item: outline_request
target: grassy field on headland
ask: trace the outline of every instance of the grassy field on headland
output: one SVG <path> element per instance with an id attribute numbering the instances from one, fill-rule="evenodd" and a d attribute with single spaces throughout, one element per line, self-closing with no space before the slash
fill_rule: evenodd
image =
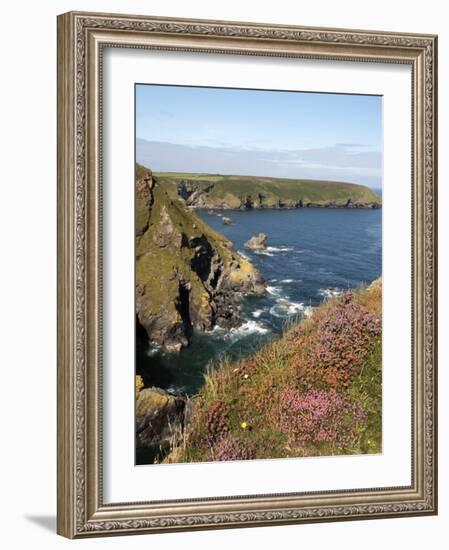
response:
<path id="1" fill-rule="evenodd" d="M 224 360 L 206 373 L 204 386 L 192 400 L 190 419 L 184 432 L 173 439 L 171 452 L 165 457 L 164 463 L 235 460 L 349 454 L 380 453 L 382 447 L 381 424 L 382 395 L 381 344 L 381 311 L 382 289 L 380 278 L 367 288 L 346 292 L 339 297 L 330 299 L 315 309 L 311 317 L 290 326 L 279 339 L 267 344 L 253 355 L 233 363 Z"/>
<path id="2" fill-rule="evenodd" d="M 368 207 L 380 207 L 381 199 L 369 187 L 352 183 L 331 181 L 233 175 L 203 174 L 166 172 L 154 172 L 160 182 L 173 183 L 184 183 L 192 194 L 192 206 L 211 208 L 223 208 L 236 209 L 244 207 L 257 208 L 295 207 L 301 205 L 309 205 L 324 206 L 328 205 L 343 206 L 347 204 L 349 199 L 351 204 Z"/>

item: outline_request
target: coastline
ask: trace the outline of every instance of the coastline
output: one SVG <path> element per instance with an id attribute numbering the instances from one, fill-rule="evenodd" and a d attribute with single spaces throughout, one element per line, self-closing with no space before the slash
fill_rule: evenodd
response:
<path id="1" fill-rule="evenodd" d="M 382 209 L 382 204 L 375 203 L 364 205 L 360 204 L 342 205 L 334 204 L 330 203 L 326 204 L 310 203 L 303 205 L 260 206 L 244 207 L 216 206 L 206 206 L 188 205 L 187 207 L 193 211 L 200 210 L 225 211 L 244 211 L 249 212 L 253 210 L 289 210 L 313 208 L 326 209 L 345 209 L 349 210 L 354 209 L 360 209 L 364 210 L 375 209 Z"/>
<path id="2" fill-rule="evenodd" d="M 298 340 L 308 327 L 319 324 L 321 318 L 327 316 L 331 321 L 336 316 L 341 315 L 340 310 L 356 316 L 350 322 L 362 323 L 361 333 L 358 328 L 354 332 L 354 337 L 364 343 L 366 356 L 370 354 L 374 346 L 378 354 L 379 339 L 379 329 L 375 323 L 380 323 L 381 293 L 381 278 L 378 278 L 364 289 L 352 289 L 333 297 L 325 298 L 321 304 L 314 309 L 309 317 L 305 317 L 288 327 L 274 340 L 264 345 L 252 355 L 233 361 L 223 358 L 213 369 L 209 368 L 204 375 L 204 384 L 196 394 L 188 397 L 169 391 L 165 393 L 167 401 L 177 402 L 179 404 L 182 400 L 185 413 L 180 414 L 179 406 L 177 410 L 178 423 L 172 431 L 166 432 L 165 438 L 160 442 L 165 450 L 155 458 L 166 462 L 214 460 L 229 460 L 245 458 L 270 458 L 266 456 L 253 456 L 250 451 L 249 456 L 239 454 L 239 450 L 234 449 L 226 459 L 226 454 L 213 455 L 216 450 L 216 444 L 221 442 L 222 436 L 215 440 L 213 436 L 208 445 L 198 444 L 198 422 L 200 422 L 200 432 L 203 432 L 204 422 L 197 419 L 208 412 L 204 405 L 204 398 L 214 408 L 213 417 L 223 415 L 227 418 L 231 414 L 226 405 L 229 400 L 227 394 L 237 391 L 240 396 L 237 401 L 233 401 L 233 410 L 238 409 L 237 417 L 232 420 L 234 424 L 233 437 L 241 435 L 238 428 L 239 422 L 249 422 L 239 418 L 244 416 L 246 394 L 244 389 L 256 375 L 260 378 L 261 369 L 260 364 L 270 363 L 273 351 L 278 357 L 280 353 L 283 358 L 282 376 L 287 390 L 288 384 L 295 385 L 297 366 L 292 367 L 291 360 L 292 355 L 298 354 L 304 358 L 304 353 L 313 353 L 314 340 L 317 336 L 304 340 Z M 346 368 L 335 367 L 339 354 L 331 359 L 332 368 L 337 368 L 335 376 L 345 385 L 345 379 L 350 380 L 353 375 Z M 196 431 L 194 437 L 194 443 L 197 447 L 193 455 L 181 455 L 179 450 L 181 443 L 185 453 L 188 438 L 192 438 L 192 430 Z M 257 384 L 265 388 L 265 375 L 269 379 L 275 368 L 275 362 L 269 369 L 262 372 L 262 377 Z M 380 444 L 377 440 L 376 445 L 364 443 L 366 452 L 377 452 Z M 317 374 L 313 370 L 308 373 L 312 380 L 311 387 L 317 384 Z M 211 397 L 210 392 L 213 387 L 213 394 L 217 393 L 220 386 L 223 398 L 217 400 L 217 395 Z M 253 425 L 258 424 L 256 418 L 247 412 L 246 416 Z M 330 378 L 331 383 L 329 387 L 329 381 L 323 385 L 330 391 L 335 391 L 331 388 L 334 378 Z M 145 424 L 145 415 L 140 415 L 139 420 L 140 424 Z M 143 391 L 157 392 L 158 388 L 148 388 Z M 307 388 L 302 387 L 298 395 L 302 395 Z M 341 394 L 337 386 L 335 400 Z M 367 329 L 368 335 L 359 336 Z M 318 382 L 317 388 L 322 388 L 322 382 Z M 315 452 L 309 448 L 303 453 Z M 321 449 L 325 454 L 330 451 L 326 446 L 327 450 Z M 151 416 L 151 408 L 145 413 Z M 137 399 L 142 400 L 137 390 Z M 345 447 L 344 453 L 351 451 Z M 376 364 L 376 373 L 380 365 Z M 226 437 L 230 430 L 225 430 Z M 374 393 L 371 399 L 376 400 Z M 311 332 L 315 335 L 316 328 Z M 135 380 L 140 385 L 141 380 Z M 305 347 L 304 342 L 309 343 Z M 238 377 L 234 376 L 237 371 Z"/>

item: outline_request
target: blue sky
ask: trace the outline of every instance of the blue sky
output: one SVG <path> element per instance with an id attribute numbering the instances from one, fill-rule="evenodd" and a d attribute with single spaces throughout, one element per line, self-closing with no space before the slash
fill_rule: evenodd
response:
<path id="1" fill-rule="evenodd" d="M 380 96 L 370 96 L 209 88 L 144 85 L 136 85 L 136 113 L 137 161 L 145 164 L 156 171 L 181 171 L 243 174 L 250 175 L 324 179 L 359 182 L 376 187 L 381 187 L 382 161 L 382 101 Z"/>

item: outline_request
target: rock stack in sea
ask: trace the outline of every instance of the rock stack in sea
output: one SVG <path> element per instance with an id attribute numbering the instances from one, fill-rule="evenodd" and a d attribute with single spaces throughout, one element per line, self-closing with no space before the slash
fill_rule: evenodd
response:
<path id="1" fill-rule="evenodd" d="M 245 242 L 244 246 L 249 249 L 256 250 L 266 250 L 267 246 L 267 242 L 268 240 L 267 235 L 263 233 L 259 233 L 259 234 L 252 237 L 246 242 Z"/>

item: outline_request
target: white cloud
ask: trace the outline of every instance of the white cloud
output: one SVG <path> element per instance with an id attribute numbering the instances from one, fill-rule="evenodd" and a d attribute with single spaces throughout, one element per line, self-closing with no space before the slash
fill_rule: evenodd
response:
<path id="1" fill-rule="evenodd" d="M 293 150 L 236 149 L 229 147 L 187 145 L 145 140 L 138 138 L 136 146 L 137 161 L 157 171 L 171 171 L 217 173 L 295 178 L 335 180 L 359 183 L 377 187 L 381 187 L 382 161 L 381 152 L 373 150 L 362 144 L 342 143 L 329 147 Z"/>

